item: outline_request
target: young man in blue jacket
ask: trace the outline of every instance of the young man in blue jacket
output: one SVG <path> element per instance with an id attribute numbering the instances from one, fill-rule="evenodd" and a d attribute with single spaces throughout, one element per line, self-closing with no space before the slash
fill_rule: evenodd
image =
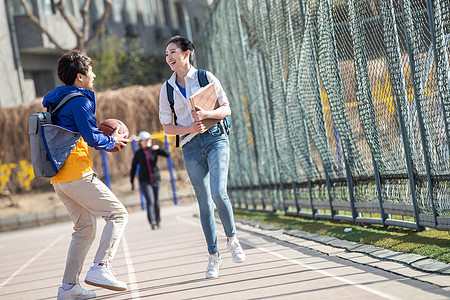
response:
<path id="1" fill-rule="evenodd" d="M 92 168 L 93 163 L 91 151 L 91 147 L 100 150 L 109 150 L 115 147 L 121 149 L 126 146 L 125 134 L 119 134 L 117 130 L 110 136 L 103 135 L 97 126 L 95 115 L 96 106 L 95 95 L 93 91 L 93 82 L 96 76 L 92 70 L 92 61 L 86 54 L 77 50 L 71 50 L 58 59 L 58 76 L 65 85 L 58 87 L 45 96 L 43 102 L 44 107 L 50 106 L 54 107 L 67 95 L 74 92 L 83 94 L 68 101 L 52 118 L 53 123 L 63 128 L 80 134 L 80 138 L 57 174 L 51 178 L 51 182 L 58 196 L 65 206 L 70 217 L 74 224 L 74 231 L 69 249 L 61 287 L 58 290 L 58 300 L 69 299 L 90 299 L 96 297 L 95 292 L 84 290 L 79 283 L 79 276 L 88 251 L 95 237 L 96 229 L 96 217 L 101 216 L 106 221 L 97 252 L 94 259 L 94 264 L 87 273 L 85 283 L 113 290 L 122 291 L 127 289 L 126 283 L 117 280 L 111 268 L 111 263 L 117 249 L 128 219 L 128 212 L 124 206 L 104 183 L 98 179 Z"/>

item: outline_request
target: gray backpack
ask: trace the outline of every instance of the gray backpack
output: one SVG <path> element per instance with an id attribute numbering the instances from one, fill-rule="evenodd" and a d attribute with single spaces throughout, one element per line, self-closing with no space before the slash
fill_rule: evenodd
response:
<path id="1" fill-rule="evenodd" d="M 58 104 L 55 108 L 49 107 L 47 112 L 40 112 L 32 114 L 29 118 L 29 128 L 31 155 L 32 164 L 35 177 L 40 178 L 49 178 L 55 176 L 64 164 L 67 158 L 77 143 L 80 137 L 80 133 L 74 132 L 53 124 L 51 119 L 60 109 L 66 103 L 73 98 L 85 95 L 79 93 L 72 93 L 65 96 Z"/>

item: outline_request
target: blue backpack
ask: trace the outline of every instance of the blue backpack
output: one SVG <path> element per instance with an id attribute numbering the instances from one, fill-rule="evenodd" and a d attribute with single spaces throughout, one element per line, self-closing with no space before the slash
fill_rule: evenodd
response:
<path id="1" fill-rule="evenodd" d="M 71 131 L 59 126 L 54 125 L 52 121 L 52 116 L 55 116 L 60 109 L 70 100 L 84 95 L 80 93 L 70 93 L 61 100 L 55 108 L 48 105 L 47 112 L 40 112 L 32 114 L 29 118 L 29 132 L 32 164 L 35 177 L 40 178 L 50 178 L 56 175 L 63 165 L 80 138 L 80 133 Z"/>
<path id="2" fill-rule="evenodd" d="M 177 124 L 177 117 L 175 113 L 174 106 L 174 89 L 167 81 L 166 84 L 168 99 L 170 106 L 171 109 L 174 116 L 174 122 L 176 126 Z M 229 115 L 222 120 L 218 123 L 220 128 L 222 132 L 222 134 L 224 130 L 228 136 L 229 135 L 231 127 L 231 119 Z M 202 87 L 206 86 L 209 82 L 207 78 L 206 71 L 202 69 L 198 69 L 198 80 L 201 87 Z M 176 147 L 179 147 L 179 137 L 177 134 L 176 139 Z"/>

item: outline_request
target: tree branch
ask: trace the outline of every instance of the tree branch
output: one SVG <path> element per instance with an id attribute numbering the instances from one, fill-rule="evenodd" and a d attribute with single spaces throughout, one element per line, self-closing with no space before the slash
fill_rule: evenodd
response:
<path id="1" fill-rule="evenodd" d="M 53 43 L 58 50 L 62 52 L 65 52 L 66 50 L 62 48 L 62 47 L 56 40 L 50 32 L 45 28 L 44 28 L 39 19 L 35 16 L 33 12 L 32 12 L 27 0 L 20 0 L 26 12 L 26 15 L 29 20 L 35 25 L 47 36 L 51 43 Z"/>
<path id="2" fill-rule="evenodd" d="M 86 43 L 86 47 L 87 47 L 97 40 L 100 34 L 100 33 L 109 17 L 112 5 L 113 0 L 106 0 L 105 3 L 105 9 L 103 14 L 101 18 L 96 25 L 93 31 L 92 36 L 88 39 Z"/>
<path id="3" fill-rule="evenodd" d="M 89 12 L 90 0 L 86 0 L 80 12 L 82 17 L 83 23 L 83 27 L 82 29 L 84 37 L 84 41 L 85 43 L 89 34 Z"/>
<path id="4" fill-rule="evenodd" d="M 70 18 L 65 11 L 65 0 L 61 0 L 55 3 L 55 4 L 58 9 L 58 10 L 73 32 L 76 35 L 77 39 L 81 39 L 84 38 L 83 35 L 83 33 L 78 30 L 78 29 Z"/>

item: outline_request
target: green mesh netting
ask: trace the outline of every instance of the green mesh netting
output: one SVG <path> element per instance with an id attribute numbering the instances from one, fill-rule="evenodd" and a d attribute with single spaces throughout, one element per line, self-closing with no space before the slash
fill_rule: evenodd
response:
<path id="1" fill-rule="evenodd" d="M 318 210 L 345 210 L 357 213 L 386 209 L 385 213 L 409 216 L 428 226 L 450 226 L 446 217 L 450 217 L 450 150 L 449 135 L 450 109 L 450 75 L 449 58 L 450 36 L 450 2 L 442 0 L 298 0 L 218 0 L 204 30 L 204 44 L 206 48 L 208 67 L 221 81 L 230 99 L 232 113 L 231 154 L 229 184 L 231 198 L 241 206 L 256 208 L 259 204 L 271 209 Z"/>

